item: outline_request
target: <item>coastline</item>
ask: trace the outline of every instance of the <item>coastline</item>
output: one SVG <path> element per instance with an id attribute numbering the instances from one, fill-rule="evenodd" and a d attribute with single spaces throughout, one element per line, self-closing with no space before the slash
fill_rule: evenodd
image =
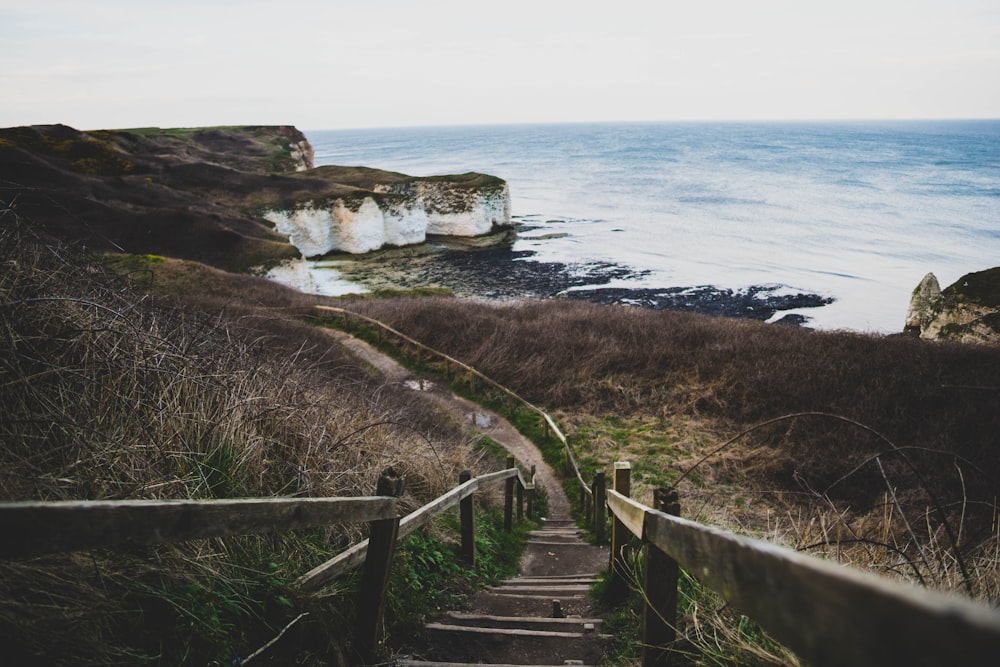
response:
<path id="1" fill-rule="evenodd" d="M 608 261 L 570 262 L 539 261 L 534 251 L 513 249 L 519 232 L 532 229 L 520 224 L 511 229 L 497 234 L 469 239 L 435 237 L 420 245 L 384 249 L 361 255 L 336 254 L 298 266 L 295 285 L 273 271 L 268 276 L 301 290 L 311 284 L 317 292 L 336 296 L 385 290 L 443 289 L 461 298 L 496 300 L 563 298 L 586 300 L 596 303 L 695 312 L 711 315 L 764 321 L 797 326 L 807 325 L 810 319 L 802 310 L 822 307 L 835 301 L 830 297 L 792 290 L 782 285 L 756 285 L 737 290 L 709 285 L 671 285 L 660 288 L 627 286 L 629 282 L 645 277 L 650 273 Z M 313 278 L 304 280 L 302 272 L 306 272 Z"/>

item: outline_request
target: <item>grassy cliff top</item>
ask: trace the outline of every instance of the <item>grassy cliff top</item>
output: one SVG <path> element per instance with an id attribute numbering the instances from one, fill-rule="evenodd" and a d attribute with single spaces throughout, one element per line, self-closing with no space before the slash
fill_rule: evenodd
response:
<path id="1" fill-rule="evenodd" d="M 291 126 L 226 126 L 195 128 L 140 128 L 83 132 L 64 125 L 41 125 L 0 129 L 0 202 L 15 203 L 20 214 L 64 241 L 82 242 L 94 251 L 151 254 L 194 260 L 236 272 L 298 256 L 299 252 L 260 215 L 269 207 L 295 207 L 298 203 L 341 197 L 376 196 L 379 185 L 406 185 L 420 180 L 448 182 L 458 189 L 497 188 L 505 184 L 500 178 L 473 173 L 424 179 L 366 167 L 312 167 L 312 149 L 303 133 Z"/>
<path id="2" fill-rule="evenodd" d="M 1000 266 L 985 270 L 971 273 L 965 275 L 942 291 L 942 298 L 949 300 L 955 300 L 970 301 L 983 306 L 1000 307 Z"/>

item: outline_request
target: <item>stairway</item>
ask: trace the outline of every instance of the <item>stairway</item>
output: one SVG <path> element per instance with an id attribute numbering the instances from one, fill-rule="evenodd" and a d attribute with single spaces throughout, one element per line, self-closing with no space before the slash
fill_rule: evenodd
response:
<path id="1" fill-rule="evenodd" d="M 588 590 L 608 562 L 608 548 L 586 544 L 571 520 L 559 518 L 544 521 L 542 528 L 531 533 L 522 558 L 519 575 L 475 596 L 467 610 L 448 612 L 443 619 L 426 625 L 429 647 L 420 659 L 405 659 L 399 663 L 404 667 L 457 667 L 475 664 L 515 665 L 596 665 L 602 660 L 601 619 L 593 617 Z"/>

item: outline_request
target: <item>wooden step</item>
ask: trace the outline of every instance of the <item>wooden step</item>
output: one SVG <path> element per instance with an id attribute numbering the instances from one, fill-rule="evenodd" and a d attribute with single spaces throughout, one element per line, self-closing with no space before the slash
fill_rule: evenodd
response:
<path id="1" fill-rule="evenodd" d="M 397 664 L 401 667 L 482 667 L 484 663 L 444 662 L 440 662 L 417 660 L 407 658 L 399 660 Z M 490 667 L 565 667 L 569 665 L 581 667 L 595 667 L 591 665 L 584 665 L 581 661 L 567 660 L 557 665 L 550 664 L 526 665 L 498 664 L 490 663 Z"/>
<path id="2" fill-rule="evenodd" d="M 535 533 L 528 536 L 527 543 L 546 543 L 569 544 L 585 544 L 585 542 L 575 535 L 562 534 L 556 533 Z"/>
<path id="3" fill-rule="evenodd" d="M 589 594 L 577 592 L 563 594 L 556 597 L 546 594 L 540 594 L 530 590 L 522 591 L 511 589 L 490 589 L 481 594 L 496 597 L 521 598 L 551 601 L 555 599 L 589 599 Z"/>
<path id="4" fill-rule="evenodd" d="M 453 625 L 472 626 L 482 628 L 495 628 L 529 630 L 547 630 L 553 632 L 573 632 L 577 633 L 600 632 L 603 621 L 598 618 L 584 618 L 580 616 L 564 618 L 542 618 L 534 616 L 495 616 L 491 614 L 475 614 L 463 611 L 449 611 L 441 622 Z"/>
<path id="5" fill-rule="evenodd" d="M 511 586 L 544 586 L 567 585 L 585 585 L 589 586 L 595 584 L 599 579 L 593 576 L 571 575 L 566 576 L 552 577 L 517 577 L 504 580 L 500 585 Z"/>
<path id="6" fill-rule="evenodd" d="M 542 521 L 542 525 L 546 527 L 578 527 L 575 521 L 567 518 L 563 519 L 543 518 Z"/>
<path id="7" fill-rule="evenodd" d="M 539 576 L 562 575 L 590 576 L 606 568 L 609 560 L 609 550 L 605 547 L 597 547 L 580 542 L 557 543 L 541 541 L 529 541 L 524 550 L 521 563 L 521 574 L 531 577 Z"/>
<path id="8" fill-rule="evenodd" d="M 557 582 L 556 581 L 571 579 L 587 578 L 596 579 L 599 573 L 595 573 L 571 574 L 535 575 L 519 575 L 515 577 L 511 577 L 510 580 L 532 579 Z"/>
<path id="9" fill-rule="evenodd" d="M 430 623 L 425 626 L 429 639 L 438 652 L 433 658 L 448 661 L 488 663 L 492 661 L 502 664 L 557 664 L 566 660 L 575 660 L 595 665 L 602 657 L 602 636 L 594 632 L 566 632 L 539 630 L 485 628 L 438 623 Z"/>
<path id="10" fill-rule="evenodd" d="M 550 598 L 565 595 L 588 594 L 591 588 L 591 585 L 574 585 L 570 584 L 560 585 L 556 584 L 552 585 L 515 585 L 503 584 L 505 585 L 487 588 L 491 592 L 500 594 L 513 593 L 517 594 L 549 596 Z"/>
<path id="11" fill-rule="evenodd" d="M 485 592 L 481 592 L 471 601 L 470 610 L 475 613 L 482 613 L 501 616 L 548 617 L 552 615 L 553 600 L 558 599 L 562 613 L 568 616 L 578 616 L 589 615 L 592 603 L 589 595 L 566 595 L 555 598 L 547 596 L 508 594 L 497 594 Z"/>

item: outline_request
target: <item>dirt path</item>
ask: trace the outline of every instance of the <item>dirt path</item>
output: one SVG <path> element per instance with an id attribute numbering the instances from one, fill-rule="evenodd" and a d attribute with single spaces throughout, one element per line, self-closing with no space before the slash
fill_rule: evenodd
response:
<path id="1" fill-rule="evenodd" d="M 536 466 L 536 481 L 545 487 L 548 494 L 549 518 L 553 520 L 570 519 L 570 504 L 553 470 L 543 459 L 541 453 L 533 443 L 522 435 L 502 416 L 460 396 L 455 395 L 445 387 L 419 377 L 390 357 L 365 342 L 339 330 L 327 329 L 328 333 L 360 359 L 380 372 L 388 382 L 401 384 L 413 390 L 423 392 L 472 431 L 488 437 L 499 443 L 513 456 L 526 467 Z"/>
<path id="2" fill-rule="evenodd" d="M 608 563 L 609 549 L 584 543 L 570 516 L 570 504 L 551 467 L 544 462 L 539 449 L 501 416 L 449 391 L 446 387 L 419 377 L 374 347 L 341 331 L 327 331 L 361 360 L 373 366 L 389 383 L 400 384 L 426 395 L 472 431 L 490 437 L 503 446 L 524 465 L 536 467 L 536 480 L 545 486 L 549 497 L 549 515 L 539 530 L 531 532 L 520 561 L 520 574 L 476 595 L 465 609 L 444 611 L 441 618 L 425 625 L 426 644 L 419 649 L 420 656 L 409 656 L 398 663 L 406 667 L 473 667 L 477 664 L 599 665 L 605 650 L 602 620 L 594 615 L 589 590 Z"/>

